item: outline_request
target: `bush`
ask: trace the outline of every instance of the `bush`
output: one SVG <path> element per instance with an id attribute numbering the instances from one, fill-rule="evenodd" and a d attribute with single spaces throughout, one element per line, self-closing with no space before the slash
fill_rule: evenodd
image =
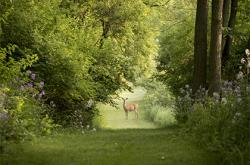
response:
<path id="1" fill-rule="evenodd" d="M 249 115 L 250 117 L 249 104 L 250 101 L 249 96 L 240 102 L 237 101 L 238 99 L 234 97 L 228 98 L 226 103 L 219 102 L 215 102 L 214 100 L 207 101 L 205 105 L 198 103 L 194 103 L 194 112 L 190 113 L 188 117 L 187 126 L 196 136 L 200 144 L 205 144 L 208 148 L 210 150 L 219 152 L 224 158 L 225 164 L 229 163 L 234 164 L 246 164 L 249 160 L 249 142 L 250 134 L 249 136 L 250 129 L 249 124 Z M 225 98 L 222 100 L 226 100 Z"/>
<path id="2" fill-rule="evenodd" d="M 154 122 L 155 123 L 159 126 L 161 127 L 165 127 L 170 126 L 176 123 L 176 121 L 174 117 L 173 110 L 166 107 L 158 106 L 153 106 L 149 108 L 147 108 L 145 109 L 144 114 L 145 118 L 149 120 Z"/>
<path id="3" fill-rule="evenodd" d="M 27 55 L 26 58 L 22 58 L 18 60 L 12 59 L 12 54 L 15 50 L 17 46 L 10 45 L 6 48 L 0 49 L 0 116 L 0 138 L 1 142 L 0 147 L 0 151 L 3 151 L 5 143 L 8 141 L 13 140 L 17 142 L 32 138 L 36 135 L 45 135 L 51 133 L 52 128 L 55 126 L 50 118 L 46 115 L 48 108 L 42 102 L 42 98 L 45 94 L 43 88 L 45 82 L 39 83 L 35 82 L 35 74 L 30 71 L 24 73 L 20 70 L 25 70 L 27 67 L 32 65 L 38 58 L 34 55 Z"/>

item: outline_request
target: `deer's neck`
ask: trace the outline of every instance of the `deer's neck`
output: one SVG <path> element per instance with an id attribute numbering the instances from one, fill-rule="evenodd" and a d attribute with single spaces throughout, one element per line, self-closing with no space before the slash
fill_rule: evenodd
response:
<path id="1" fill-rule="evenodd" d="M 125 111 L 126 109 L 126 101 L 124 99 L 123 103 L 123 107 Z"/>

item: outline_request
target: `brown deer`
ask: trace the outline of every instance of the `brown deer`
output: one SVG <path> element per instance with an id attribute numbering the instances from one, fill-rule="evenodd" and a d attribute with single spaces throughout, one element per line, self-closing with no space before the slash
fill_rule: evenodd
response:
<path id="1" fill-rule="evenodd" d="M 126 100 L 129 98 L 122 98 L 123 102 L 123 108 L 125 112 L 125 116 L 127 120 L 128 118 L 128 112 L 130 112 L 134 111 L 135 113 L 136 118 L 138 119 L 138 104 L 130 104 L 126 103 Z"/>

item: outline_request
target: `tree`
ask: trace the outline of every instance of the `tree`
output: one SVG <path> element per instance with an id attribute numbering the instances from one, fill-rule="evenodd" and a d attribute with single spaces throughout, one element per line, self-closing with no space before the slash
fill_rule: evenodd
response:
<path id="1" fill-rule="evenodd" d="M 230 17 L 231 5 L 231 0 L 224 0 L 223 5 L 223 21 L 222 25 L 223 27 L 223 31 L 222 46 L 222 52 L 224 49 L 225 43 L 228 29 L 228 25 Z"/>
<path id="2" fill-rule="evenodd" d="M 194 50 L 194 64 L 193 81 L 193 85 L 192 87 L 194 94 L 201 86 L 202 88 L 206 86 L 206 81 L 207 53 L 207 31 L 208 11 L 208 1 L 206 0 L 198 0 L 197 3 L 196 18 L 195 27 L 195 31 Z"/>
<path id="3" fill-rule="evenodd" d="M 220 93 L 221 89 L 221 58 L 222 38 L 222 16 L 223 4 L 223 0 L 213 0 L 212 3 L 212 15 L 211 30 L 211 34 L 210 53 L 210 57 L 209 62 L 210 66 L 209 71 L 210 71 L 209 80 L 209 93 L 211 96 L 214 92 L 219 93 Z"/>

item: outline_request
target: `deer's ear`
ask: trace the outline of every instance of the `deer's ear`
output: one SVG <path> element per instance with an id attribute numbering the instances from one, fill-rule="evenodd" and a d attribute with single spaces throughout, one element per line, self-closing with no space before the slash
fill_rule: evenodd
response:
<path id="1" fill-rule="evenodd" d="M 128 100 L 128 98 L 125 99 Z"/>

